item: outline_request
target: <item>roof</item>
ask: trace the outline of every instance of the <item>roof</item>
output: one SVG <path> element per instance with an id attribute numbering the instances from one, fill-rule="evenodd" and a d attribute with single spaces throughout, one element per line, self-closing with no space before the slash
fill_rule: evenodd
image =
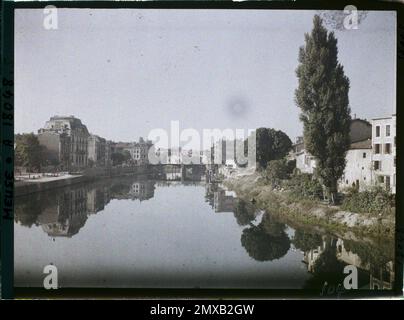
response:
<path id="1" fill-rule="evenodd" d="M 358 141 L 351 144 L 350 147 L 351 151 L 353 149 L 371 149 L 372 147 L 371 139 L 366 139 L 364 140 Z"/>
<path id="2" fill-rule="evenodd" d="M 378 120 L 391 119 L 397 115 L 395 114 L 390 115 L 392 116 L 388 116 L 382 117 L 372 118 L 372 120 Z"/>

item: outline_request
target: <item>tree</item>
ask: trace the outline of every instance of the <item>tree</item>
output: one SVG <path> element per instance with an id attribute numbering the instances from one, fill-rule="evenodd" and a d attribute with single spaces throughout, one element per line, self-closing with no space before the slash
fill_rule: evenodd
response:
<path id="1" fill-rule="evenodd" d="M 15 166 L 21 166 L 25 167 L 30 171 L 35 170 L 40 171 L 42 165 L 45 161 L 45 155 L 46 151 L 45 147 L 40 145 L 37 136 L 32 133 L 28 134 L 17 134 L 15 137 Z"/>
<path id="2" fill-rule="evenodd" d="M 257 168 L 262 170 L 266 168 L 270 160 L 278 160 L 284 158 L 288 153 L 292 147 L 292 143 L 290 139 L 287 134 L 280 130 L 276 130 L 271 128 L 258 128 L 256 131 L 256 156 Z"/>
<path id="3" fill-rule="evenodd" d="M 280 185 L 281 180 L 286 179 L 288 176 L 288 167 L 287 163 L 285 159 L 282 159 L 278 160 L 274 160 L 270 161 L 266 169 L 265 173 L 266 179 L 272 184 L 272 188 Z"/>
<path id="4" fill-rule="evenodd" d="M 296 71 L 299 83 L 295 93 L 295 100 L 297 105 L 301 110 L 300 118 L 304 126 L 304 139 L 306 150 L 316 158 L 317 162 L 316 172 L 321 182 L 325 187 L 334 204 L 337 190 L 337 182 L 344 172 L 345 166 L 345 158 L 350 142 L 349 133 L 351 120 L 348 95 L 349 87 L 349 79 L 345 76 L 343 67 L 338 61 L 337 56 L 338 52 L 336 39 L 333 32 L 328 33 L 327 29 L 323 26 L 321 18 L 316 14 L 313 20 L 314 26 L 311 34 L 305 34 L 305 46 L 300 47 L 299 56 L 299 65 Z"/>
<path id="5" fill-rule="evenodd" d="M 111 154 L 111 158 L 113 166 L 120 165 L 131 159 L 131 156 L 129 151 L 125 150 L 122 152 L 116 152 Z"/>

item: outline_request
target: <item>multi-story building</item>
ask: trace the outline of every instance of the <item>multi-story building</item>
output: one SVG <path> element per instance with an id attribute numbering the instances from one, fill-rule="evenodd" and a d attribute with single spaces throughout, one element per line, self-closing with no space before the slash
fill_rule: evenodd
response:
<path id="1" fill-rule="evenodd" d="M 148 154 L 150 149 L 153 145 L 153 144 L 150 140 L 145 141 L 142 137 L 140 137 L 138 142 L 134 142 L 131 146 L 129 150 L 130 153 L 133 160 L 136 165 L 142 165 L 147 164 L 149 163 Z"/>
<path id="2" fill-rule="evenodd" d="M 351 144 L 346 156 L 346 166 L 344 174 L 339 183 L 340 187 L 352 186 L 353 184 L 361 186 L 372 182 L 371 173 L 371 138 L 372 126 L 368 121 L 354 117 L 351 122 L 350 127 L 350 140 Z M 289 155 L 289 160 L 296 160 L 296 168 L 300 170 L 300 172 L 313 174 L 316 167 L 316 159 L 305 149 L 303 137 L 297 137 L 296 141 L 293 145 L 291 153 Z"/>
<path id="3" fill-rule="evenodd" d="M 385 188 L 393 193 L 396 193 L 396 115 L 391 115 L 393 116 L 372 119 L 372 163 L 375 176 L 375 180 L 376 184 L 384 186 Z"/>
<path id="4" fill-rule="evenodd" d="M 90 135 L 88 139 L 88 159 L 90 163 L 91 161 L 93 165 L 100 166 L 105 166 L 107 162 L 106 156 L 108 156 L 108 153 L 106 151 L 106 140 L 96 135 Z"/>
<path id="5" fill-rule="evenodd" d="M 295 142 L 292 146 L 292 150 L 289 155 L 288 159 L 291 160 L 296 160 L 296 168 L 302 173 L 306 173 L 313 174 L 316 166 L 316 162 L 314 157 L 307 152 L 304 145 L 304 141 L 302 136 L 298 136 L 300 137 L 297 137 Z"/>
<path id="6" fill-rule="evenodd" d="M 350 132 L 350 139 L 351 143 L 346 155 L 346 164 L 344 173 L 339 182 L 340 190 L 349 187 L 354 187 L 361 191 L 362 191 L 374 184 L 374 177 L 372 167 L 372 145 L 371 141 L 372 131 L 372 125 L 368 121 L 360 119 L 353 119 L 351 123 Z"/>
<path id="7" fill-rule="evenodd" d="M 61 170 L 67 170 L 70 166 L 70 138 L 67 134 L 63 133 L 59 133 L 50 131 L 44 131 L 38 135 L 38 140 L 41 145 L 46 147 L 46 156 L 48 165 L 53 165 L 58 164 Z"/>
<path id="8" fill-rule="evenodd" d="M 339 186 L 341 190 L 342 190 L 348 187 L 354 187 L 361 191 L 366 189 L 374 184 L 374 178 L 372 166 L 372 148 L 371 139 L 367 139 L 365 140 L 351 143 L 350 148 L 347 152 L 346 157 L 346 164 L 345 168 L 344 173 L 339 182 Z"/>
<path id="9" fill-rule="evenodd" d="M 112 158 L 113 148 L 114 144 L 113 141 L 109 140 L 106 141 L 105 150 L 105 165 L 106 167 L 110 167 L 112 164 Z"/>
<path id="10" fill-rule="evenodd" d="M 68 163 L 68 168 L 81 168 L 87 166 L 88 154 L 88 141 L 89 133 L 86 126 L 81 121 L 81 120 L 72 116 L 55 116 L 50 118 L 50 120 L 46 122 L 44 128 L 38 129 L 38 138 L 41 144 L 50 149 L 56 150 L 57 141 L 63 138 L 56 138 L 56 135 L 65 135 L 69 139 L 64 141 L 68 144 Z M 67 154 L 63 151 L 59 150 L 59 154 Z M 59 144 L 60 148 L 65 148 L 65 145 Z"/>

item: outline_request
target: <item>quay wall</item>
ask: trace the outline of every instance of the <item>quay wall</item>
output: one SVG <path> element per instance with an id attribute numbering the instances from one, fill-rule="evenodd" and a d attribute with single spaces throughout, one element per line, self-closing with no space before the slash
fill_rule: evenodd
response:
<path id="1" fill-rule="evenodd" d="M 143 174 L 153 174 L 157 172 L 157 170 L 151 166 L 145 166 L 109 168 L 88 168 L 79 174 L 55 180 L 41 181 L 21 181 L 15 182 L 14 189 L 14 194 L 16 197 L 20 196 L 53 189 L 81 183 L 94 181 L 98 179 Z"/>

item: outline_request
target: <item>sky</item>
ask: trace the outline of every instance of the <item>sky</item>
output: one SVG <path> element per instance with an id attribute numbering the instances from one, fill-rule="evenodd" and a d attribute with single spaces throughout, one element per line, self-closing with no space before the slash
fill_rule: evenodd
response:
<path id="1" fill-rule="evenodd" d="M 142 9 L 58 9 L 58 30 L 46 30 L 43 25 L 45 15 L 42 9 L 17 9 L 15 16 L 15 133 L 37 132 L 52 115 L 73 115 L 81 119 L 91 133 L 116 141 L 136 141 L 140 136 L 147 137 L 151 130 L 159 128 L 169 130 L 171 121 L 179 121 L 180 130 L 193 128 L 200 132 L 204 129 L 254 129 L 260 127 L 269 127 L 286 132 L 292 140 L 303 132 L 299 118 L 299 110 L 294 101 L 294 92 L 297 87 L 296 68 L 299 47 L 304 44 L 304 33 L 311 31 L 314 11 L 272 10 L 182 10 Z M 391 115 L 396 110 L 396 21 L 395 12 L 370 12 L 356 30 L 334 31 L 338 41 L 339 59 L 351 84 L 349 95 L 352 114 L 365 119 Z"/>

